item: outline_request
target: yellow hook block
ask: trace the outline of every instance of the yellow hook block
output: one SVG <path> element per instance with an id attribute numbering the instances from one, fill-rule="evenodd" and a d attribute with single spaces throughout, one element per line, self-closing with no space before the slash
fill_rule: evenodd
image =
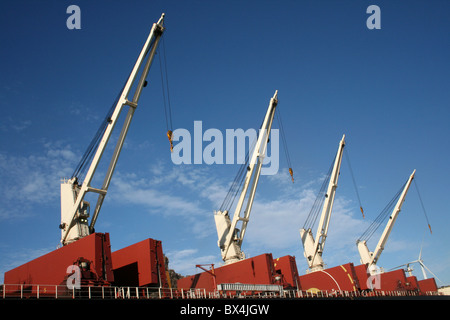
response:
<path id="1" fill-rule="evenodd" d="M 173 148 L 172 135 L 173 132 L 170 130 L 168 130 L 167 134 L 170 144 L 170 148 L 171 152 L 173 152 Z"/>

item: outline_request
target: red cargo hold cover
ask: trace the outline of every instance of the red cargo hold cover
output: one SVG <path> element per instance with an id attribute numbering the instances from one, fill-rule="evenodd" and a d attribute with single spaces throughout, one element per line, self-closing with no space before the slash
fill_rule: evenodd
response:
<path id="1" fill-rule="evenodd" d="M 177 287 L 185 290 L 193 288 L 200 288 L 205 289 L 210 292 L 216 290 L 218 284 L 227 283 L 260 284 L 273 284 L 274 278 L 273 259 L 271 254 L 264 254 L 219 267 L 214 269 L 214 274 L 211 272 L 205 272 L 183 278 L 178 280 Z"/>
<path id="2" fill-rule="evenodd" d="M 300 286 L 298 278 L 299 276 L 295 258 L 294 256 L 287 255 L 274 260 L 274 269 L 277 277 L 281 277 L 282 278 L 280 282 L 283 286 L 283 287 L 287 289 L 300 288 Z"/>
<path id="3" fill-rule="evenodd" d="M 418 281 L 419 287 L 421 292 L 425 294 L 430 293 L 435 293 L 439 290 L 438 289 L 436 282 L 434 278 L 428 278 L 430 279 L 426 279 Z"/>
<path id="4" fill-rule="evenodd" d="M 160 278 L 161 280 L 161 287 L 168 287 L 165 263 L 161 241 L 155 240 L 150 238 L 137 243 L 116 251 L 112 252 L 113 269 L 115 281 L 114 284 L 120 286 L 137 286 L 141 287 L 146 286 L 160 286 Z"/>
<path id="5" fill-rule="evenodd" d="M 335 267 L 313 272 L 300 276 L 299 280 L 302 290 L 315 292 L 316 291 L 355 291 L 359 289 L 359 283 L 352 263 L 349 263 Z"/>
<path id="6" fill-rule="evenodd" d="M 111 261 L 110 241 L 108 233 L 94 233 L 90 235 L 35 259 L 5 273 L 4 280 L 4 284 L 31 285 L 58 285 L 63 284 L 67 275 L 67 268 L 75 263 L 79 258 L 83 258 L 91 262 L 91 269 L 96 275 L 101 282 L 113 282 L 113 275 Z M 13 289 L 10 285 L 8 288 Z"/>

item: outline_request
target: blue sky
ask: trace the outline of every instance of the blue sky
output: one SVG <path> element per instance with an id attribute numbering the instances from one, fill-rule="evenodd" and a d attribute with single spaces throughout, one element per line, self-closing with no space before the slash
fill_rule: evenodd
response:
<path id="1" fill-rule="evenodd" d="M 280 169 L 277 175 L 261 177 L 243 247 L 248 257 L 271 252 L 275 258 L 295 254 L 300 274 L 306 269 L 299 233 L 343 135 L 366 217 L 362 218 L 345 154 L 328 238 L 323 258 L 329 267 L 349 262 L 360 264 L 355 242 L 416 168 L 417 183 L 433 232 L 429 231 L 414 183 L 378 264 L 388 269 L 417 259 L 421 246 L 424 263 L 442 280 L 438 285 L 450 285 L 449 210 L 447 205 L 450 122 L 449 100 L 450 46 L 449 1 L 150 1 L 3 1 L 0 5 L 0 106 L 3 114 L 0 120 L 0 283 L 4 272 L 56 248 L 60 239 L 59 178 L 70 176 L 129 73 L 153 23 L 165 12 L 166 16 L 164 37 L 174 129 L 183 128 L 193 132 L 194 121 L 202 121 L 203 129 L 258 128 L 274 91 L 278 90 L 279 104 L 295 178 L 294 184 L 290 181 L 284 150 L 280 150 Z M 110 232 L 113 251 L 149 237 L 161 240 L 171 268 L 183 274 L 196 273 L 195 264 L 221 263 L 212 211 L 218 209 L 238 169 L 238 165 L 176 165 L 172 163 L 167 139 L 159 61 L 155 59 L 131 127 L 107 196 L 96 225 L 96 232 Z M 381 30 L 368 30 L 366 8 L 373 3 L 381 8 Z M 66 9 L 73 3 L 81 8 L 81 30 L 68 30 Z M 414 273 L 421 280 L 420 270 L 416 265 Z M 368 245 L 373 251 L 377 237 Z"/>

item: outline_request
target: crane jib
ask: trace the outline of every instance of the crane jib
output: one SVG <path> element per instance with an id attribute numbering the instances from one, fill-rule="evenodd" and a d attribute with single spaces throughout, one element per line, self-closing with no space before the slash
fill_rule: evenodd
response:
<path id="1" fill-rule="evenodd" d="M 165 14 L 162 14 L 158 22 L 153 24 L 150 33 L 128 78 L 119 94 L 78 165 L 71 179 L 63 181 L 61 185 L 61 243 L 65 245 L 88 235 L 92 232 L 108 188 L 127 134 L 128 130 L 143 88 L 147 83 L 146 78 L 155 56 L 157 47 L 164 30 L 163 23 Z M 112 132 L 118 120 L 120 114 L 124 106 L 130 107 L 125 119 L 101 188 L 95 188 L 90 185 L 98 165 L 108 143 Z M 98 194 L 96 206 L 89 227 L 87 221 L 89 214 L 89 203 L 83 199 L 87 192 L 94 192 Z M 138 77 L 138 81 L 131 100 L 128 98 L 134 83 Z M 83 179 L 82 185 L 78 183 Z"/>

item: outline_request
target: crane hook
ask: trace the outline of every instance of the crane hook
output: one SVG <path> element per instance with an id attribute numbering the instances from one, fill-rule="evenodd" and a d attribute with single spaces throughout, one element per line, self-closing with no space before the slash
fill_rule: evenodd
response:
<path id="1" fill-rule="evenodd" d="M 170 149 L 172 153 L 173 151 L 173 147 L 172 136 L 173 132 L 170 130 L 168 130 L 167 134 L 170 144 Z"/>

